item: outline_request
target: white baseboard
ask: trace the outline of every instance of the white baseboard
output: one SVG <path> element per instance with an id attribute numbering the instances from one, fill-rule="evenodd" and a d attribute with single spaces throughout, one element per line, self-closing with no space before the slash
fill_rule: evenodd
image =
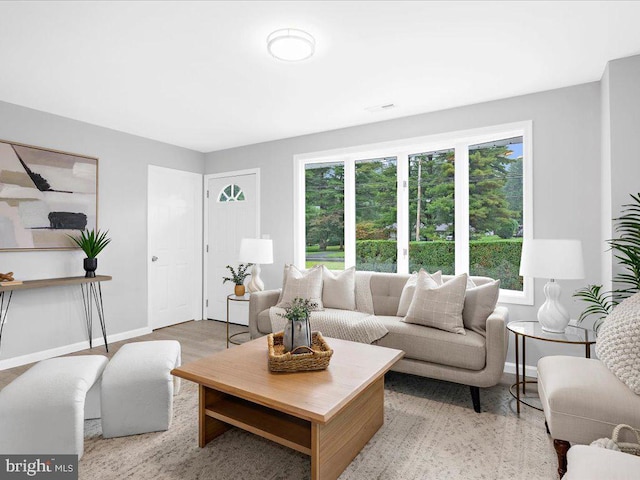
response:
<path id="1" fill-rule="evenodd" d="M 88 347 L 88 341 L 84 341 L 55 348 L 15 357 L 0 361 L 0 371 L 7 369 L 32 363 L 46 359 L 68 354 L 87 349 Z M 120 341 L 152 333 L 152 329 L 147 327 L 106 336 L 109 344 Z M 102 336 L 93 339 L 93 347 L 95 348 L 104 345 L 104 341 Z"/>
<path id="2" fill-rule="evenodd" d="M 537 367 L 528 365 L 525 368 L 525 372 L 527 377 L 537 378 Z M 504 372 L 515 375 L 516 373 L 515 367 L 515 363 L 511 362 L 505 362 Z M 520 374 L 522 371 L 522 367 L 520 367 Z"/>

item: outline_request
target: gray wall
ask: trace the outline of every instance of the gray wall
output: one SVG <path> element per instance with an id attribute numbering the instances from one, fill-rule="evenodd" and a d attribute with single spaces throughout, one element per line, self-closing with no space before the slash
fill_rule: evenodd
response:
<path id="1" fill-rule="evenodd" d="M 584 245 L 587 278 L 583 281 L 562 281 L 563 300 L 574 318 L 583 308 L 571 298 L 571 292 L 587 283 L 599 282 L 601 274 L 600 254 L 603 249 L 600 240 L 600 82 L 572 87 L 360 126 L 214 152 L 206 155 L 205 173 L 216 173 L 247 168 L 261 167 L 261 191 L 262 233 L 270 234 L 274 242 L 274 265 L 263 266 L 263 276 L 267 288 L 280 287 L 283 264 L 293 261 L 293 156 L 298 154 L 488 126 L 527 120 L 533 120 L 533 137 L 534 235 L 539 238 L 581 238 Z M 537 309 L 543 301 L 544 280 L 536 280 L 535 306 L 510 305 L 511 319 L 535 319 Z M 543 347 L 545 354 L 571 351 L 538 342 L 529 342 L 527 363 L 534 365 Z M 507 361 L 514 361 L 510 351 Z"/>
<path id="2" fill-rule="evenodd" d="M 603 180 L 608 183 L 604 206 L 609 210 L 603 213 L 604 238 L 611 238 L 611 219 L 619 216 L 623 204 L 629 204 L 631 194 L 640 193 L 640 156 L 638 148 L 638 137 L 640 130 L 640 56 L 634 56 L 609 62 L 602 84 L 604 92 L 608 99 L 608 111 L 603 112 L 609 117 L 607 157 L 603 157 L 603 163 L 607 161 L 610 168 L 609 178 Z M 606 282 L 611 278 L 611 270 L 614 275 L 620 271 L 615 265 L 609 253 L 606 258 L 609 264 L 613 263 L 613 268 L 609 267 L 608 276 L 602 280 Z"/>
<path id="3" fill-rule="evenodd" d="M 42 147 L 99 157 L 99 228 L 109 229 L 113 241 L 99 257 L 98 273 L 113 275 L 114 280 L 103 284 L 104 301 L 108 334 L 117 334 L 147 327 L 147 165 L 156 165 L 203 173 L 204 154 L 14 105 L 0 102 L 0 138 Z M 87 340 L 79 288 L 58 287 L 16 292 L 13 296 L 7 324 L 3 332 L 0 360 L 64 346 Z M 82 266 L 83 253 L 77 251 L 0 252 L 0 272 L 14 271 L 19 279 L 49 278 L 84 274 Z M 99 325 L 94 321 L 94 336 L 99 337 Z"/>

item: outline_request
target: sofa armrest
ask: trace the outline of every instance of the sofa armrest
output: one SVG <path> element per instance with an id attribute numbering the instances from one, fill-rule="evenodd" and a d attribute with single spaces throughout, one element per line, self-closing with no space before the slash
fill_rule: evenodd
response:
<path id="1" fill-rule="evenodd" d="M 485 368 L 487 375 L 488 386 L 496 385 L 500 380 L 504 371 L 508 342 L 508 333 L 506 327 L 508 321 L 509 313 L 507 307 L 498 306 L 488 318 L 486 325 L 486 363 Z"/>
<path id="2" fill-rule="evenodd" d="M 263 311 L 277 304 L 280 293 L 280 289 L 275 290 L 268 290 L 252 293 L 250 297 L 249 306 L 249 328 L 251 339 L 254 339 L 264 335 L 258 330 L 258 314 Z"/>

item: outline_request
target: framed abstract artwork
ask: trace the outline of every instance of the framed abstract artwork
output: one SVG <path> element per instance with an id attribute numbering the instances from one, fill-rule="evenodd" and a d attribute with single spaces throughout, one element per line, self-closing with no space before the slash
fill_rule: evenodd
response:
<path id="1" fill-rule="evenodd" d="M 98 158 L 57 151 L 0 140 L 0 251 L 19 250 L 69 249 L 75 247 L 67 236 L 85 229 L 97 228 Z"/>

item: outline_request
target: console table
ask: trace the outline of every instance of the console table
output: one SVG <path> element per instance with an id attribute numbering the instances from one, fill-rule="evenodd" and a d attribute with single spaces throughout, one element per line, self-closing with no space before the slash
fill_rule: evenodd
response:
<path id="1" fill-rule="evenodd" d="M 108 353 L 108 347 L 103 306 L 101 287 L 101 282 L 113 280 L 111 276 L 101 275 L 92 278 L 80 277 L 68 277 L 47 279 L 29 280 L 25 281 L 21 284 L 0 286 L 0 345 L 1 347 L 2 333 L 7 317 L 12 297 L 14 291 L 51 287 L 75 285 L 80 285 L 82 296 L 89 340 L 89 345 L 91 349 L 92 347 L 93 304 L 95 303 L 98 317 L 102 331 L 106 350 Z"/>

